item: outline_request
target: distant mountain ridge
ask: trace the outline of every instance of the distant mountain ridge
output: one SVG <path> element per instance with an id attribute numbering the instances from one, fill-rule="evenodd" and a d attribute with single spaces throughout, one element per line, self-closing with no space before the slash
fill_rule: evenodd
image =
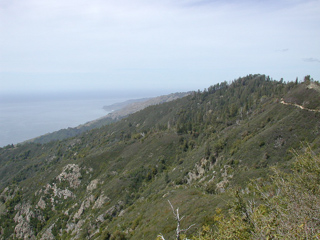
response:
<path id="1" fill-rule="evenodd" d="M 144 102 L 152 98 L 143 98 L 141 99 L 133 99 L 118 103 L 110 104 L 112 105 L 103 106 L 103 109 L 109 112 L 120 110 L 120 109 L 125 107 L 131 104 L 134 104 L 140 102 Z"/>
<path id="2" fill-rule="evenodd" d="M 135 100 L 130 100 L 119 104 L 115 104 L 108 106 L 104 106 L 103 108 L 108 111 L 113 110 L 114 110 L 105 117 L 106 118 L 118 119 L 141 110 L 149 106 L 154 105 L 161 104 L 163 103 L 172 101 L 186 96 L 191 94 L 191 92 L 183 92 L 181 93 L 174 93 L 157 97 L 151 98 L 147 98 Z"/>
<path id="3" fill-rule="evenodd" d="M 86 131 L 96 128 L 98 128 L 116 121 L 133 113 L 141 110 L 151 105 L 162 104 L 160 103 L 169 102 L 188 95 L 192 92 L 183 92 L 181 93 L 173 93 L 156 97 L 150 98 L 134 99 L 123 102 L 117 103 L 102 107 L 107 111 L 112 111 L 112 112 L 101 118 L 85 123 L 73 128 L 62 129 L 57 131 L 40 136 L 26 141 L 25 142 L 45 143 L 56 140 L 61 140 L 78 135 Z"/>

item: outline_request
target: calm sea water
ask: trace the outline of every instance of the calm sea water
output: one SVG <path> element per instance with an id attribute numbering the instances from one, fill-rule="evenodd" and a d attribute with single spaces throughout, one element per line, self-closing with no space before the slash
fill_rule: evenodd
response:
<path id="1" fill-rule="evenodd" d="M 74 127 L 92 120 L 99 118 L 108 114 L 102 107 L 111 104 L 128 100 L 128 98 L 102 97 L 94 96 L 83 98 L 78 97 L 80 96 L 67 96 L 69 97 L 53 96 L 48 97 L 40 96 L 42 97 L 22 98 L 0 99 L 0 148 L 9 144 L 15 144 L 48 133 L 70 127 Z"/>

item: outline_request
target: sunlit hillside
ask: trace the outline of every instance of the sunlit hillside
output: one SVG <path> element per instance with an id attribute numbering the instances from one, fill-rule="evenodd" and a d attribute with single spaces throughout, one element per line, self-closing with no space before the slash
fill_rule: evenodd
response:
<path id="1" fill-rule="evenodd" d="M 273 80 L 268 76 L 256 74 L 210 86 L 203 91 L 194 91 L 190 95 L 168 102 L 150 106 L 108 125 L 93 129 L 67 139 L 43 143 L 27 143 L 15 146 L 9 145 L 0 149 L 0 239 L 177 239 L 177 234 L 180 239 L 275 239 L 280 238 L 303 239 L 319 237 L 319 162 L 320 142 L 319 83 L 307 76 L 303 82 L 286 82 Z M 178 207 L 181 220 L 178 234 L 175 216 Z"/>

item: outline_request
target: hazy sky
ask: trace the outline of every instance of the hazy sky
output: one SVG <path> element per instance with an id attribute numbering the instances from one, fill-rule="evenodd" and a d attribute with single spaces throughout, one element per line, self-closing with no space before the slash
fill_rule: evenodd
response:
<path id="1" fill-rule="evenodd" d="M 230 80 L 253 73 L 266 74 L 275 79 L 293 80 L 297 77 L 301 79 L 308 74 L 316 80 L 320 80 L 320 1 L 316 0 L 186 0 L 28 0 L 0 0 L 0 93 L 75 91 L 91 90 L 108 91 L 150 89 L 162 89 L 167 92 L 203 89 L 218 82 Z"/>

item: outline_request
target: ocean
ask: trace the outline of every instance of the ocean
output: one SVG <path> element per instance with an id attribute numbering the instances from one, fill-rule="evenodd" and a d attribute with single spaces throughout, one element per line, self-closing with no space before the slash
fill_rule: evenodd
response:
<path id="1" fill-rule="evenodd" d="M 91 94 L 89 94 L 84 97 L 77 95 L 42 96 L 22 97 L 12 97 L 0 98 L 0 148 L 9 144 L 16 144 L 47 133 L 70 127 L 74 127 L 87 122 L 104 116 L 109 113 L 103 109 L 103 106 L 125 101 L 132 98 L 120 97 L 114 97 L 102 96 Z"/>

